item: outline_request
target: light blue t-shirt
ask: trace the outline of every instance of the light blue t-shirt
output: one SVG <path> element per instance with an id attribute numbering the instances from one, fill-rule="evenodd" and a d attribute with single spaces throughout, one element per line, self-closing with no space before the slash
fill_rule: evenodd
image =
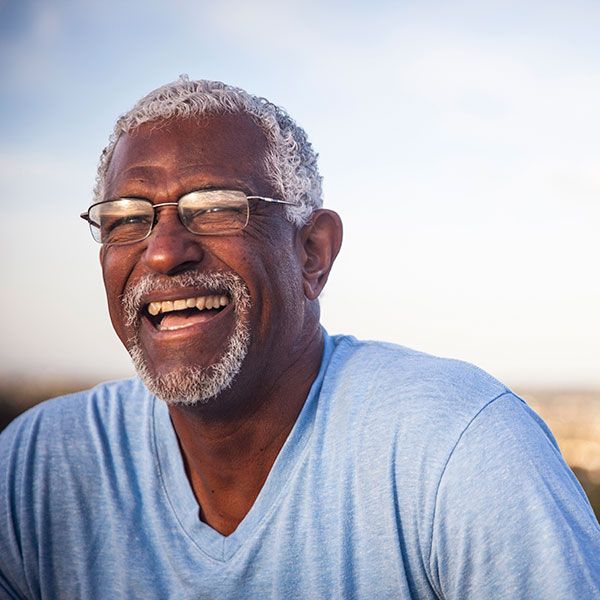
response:
<path id="1" fill-rule="evenodd" d="M 600 598 L 600 529 L 585 495 L 561 457 L 553 437 L 539 418 L 505 387 L 479 369 L 457 361 L 444 360 L 388 344 L 360 342 L 350 337 L 327 337 L 320 371 L 301 413 L 252 509 L 233 534 L 224 537 L 201 521 L 165 404 L 151 396 L 138 379 L 104 384 L 89 391 L 47 402 L 15 420 L 0 438 L 0 598 L 66 599 L 326 599 L 509 599 L 580 600 Z"/>

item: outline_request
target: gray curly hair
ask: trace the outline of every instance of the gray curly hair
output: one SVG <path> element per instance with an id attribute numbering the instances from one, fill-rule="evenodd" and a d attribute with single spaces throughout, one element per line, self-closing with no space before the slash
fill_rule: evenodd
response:
<path id="1" fill-rule="evenodd" d="M 252 95 L 241 89 L 220 82 L 203 80 L 193 81 L 182 74 L 177 81 L 162 86 L 151 92 L 136 103 L 131 110 L 120 116 L 100 158 L 94 191 L 95 202 L 104 199 L 106 173 L 117 142 L 121 135 L 131 131 L 145 122 L 210 114 L 242 112 L 251 116 L 264 132 L 269 142 L 269 150 L 265 159 L 266 173 L 275 190 L 286 200 L 295 204 L 285 206 L 287 219 L 299 226 L 304 225 L 313 211 L 322 205 L 321 177 L 318 172 L 317 155 L 307 138 L 306 134 L 283 109 L 263 98 Z"/>

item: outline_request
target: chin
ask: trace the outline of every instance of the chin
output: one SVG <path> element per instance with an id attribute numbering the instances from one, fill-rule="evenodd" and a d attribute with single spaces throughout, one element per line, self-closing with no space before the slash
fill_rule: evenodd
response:
<path id="1" fill-rule="evenodd" d="M 128 349 L 138 375 L 150 392 L 170 405 L 191 406 L 198 404 L 205 404 L 230 387 L 241 368 L 248 351 L 250 337 L 247 328 L 240 322 L 229 341 L 228 346 L 223 356 L 215 363 L 207 367 L 182 366 L 163 374 L 159 374 L 149 367 L 141 347 L 135 340 L 130 344 Z"/>

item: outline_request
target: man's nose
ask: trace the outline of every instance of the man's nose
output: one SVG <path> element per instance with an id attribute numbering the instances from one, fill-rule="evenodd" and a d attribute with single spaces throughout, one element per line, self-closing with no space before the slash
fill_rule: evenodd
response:
<path id="1" fill-rule="evenodd" d="M 175 207 L 164 207 L 157 213 L 157 221 L 152 231 L 146 241 L 146 246 L 141 260 L 148 269 L 157 273 L 171 275 L 197 267 L 204 257 L 204 251 L 200 237 L 189 232 L 182 224 L 179 218 Z"/>

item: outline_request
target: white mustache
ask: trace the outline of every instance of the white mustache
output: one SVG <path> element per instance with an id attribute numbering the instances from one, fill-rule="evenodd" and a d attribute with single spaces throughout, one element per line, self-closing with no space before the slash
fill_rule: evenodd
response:
<path id="1" fill-rule="evenodd" d="M 177 287 L 188 288 L 201 288 L 209 293 L 216 293 L 225 290 L 232 298 L 234 305 L 234 310 L 246 310 L 251 306 L 249 291 L 241 278 L 234 273 L 214 271 L 216 272 L 188 272 L 168 277 L 148 274 L 135 283 L 127 287 L 122 297 L 122 303 L 124 307 L 126 326 L 136 326 L 140 319 L 140 314 L 142 307 L 142 298 L 153 292 L 162 292 L 171 291 Z"/>

